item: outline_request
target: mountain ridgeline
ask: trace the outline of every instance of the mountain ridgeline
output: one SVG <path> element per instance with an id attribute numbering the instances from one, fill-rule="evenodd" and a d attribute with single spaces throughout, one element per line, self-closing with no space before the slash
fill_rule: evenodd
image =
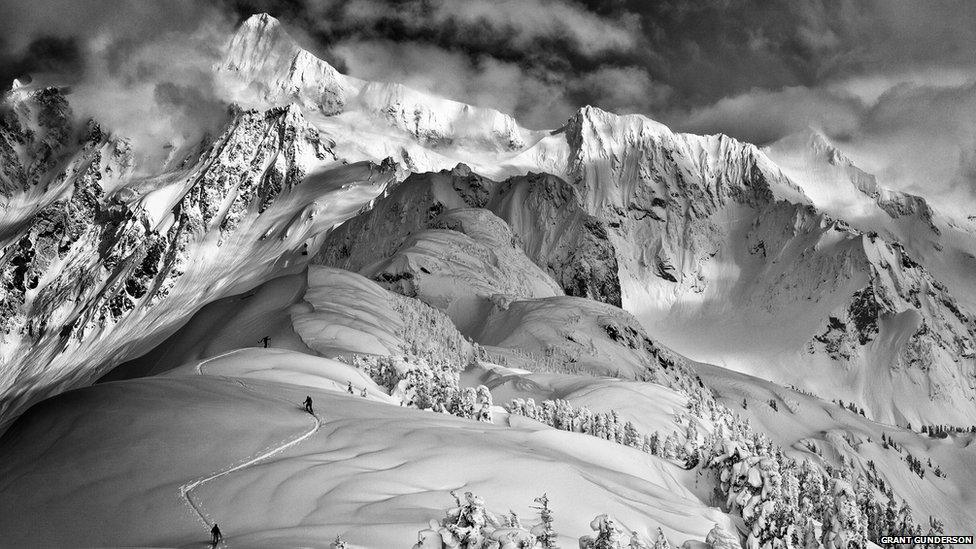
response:
<path id="1" fill-rule="evenodd" d="M 206 304 L 317 264 L 353 271 L 446 313 L 465 337 L 492 344 L 505 339 L 499 327 L 566 298 L 589 300 L 585 315 L 620 318 L 663 356 L 710 363 L 860 405 L 871 418 L 896 423 L 965 422 L 976 413 L 976 284 L 969 275 L 976 266 L 976 223 L 943 216 L 919 197 L 886 189 L 816 132 L 788 138 L 765 149 L 727 137 L 679 134 L 647 118 L 582 107 L 560 129 L 527 130 L 506 114 L 427 95 L 399 84 L 369 82 L 343 75 L 299 46 L 275 19 L 261 14 L 242 23 L 216 73 L 229 108 L 227 126 L 216 137 L 177 151 L 151 176 L 134 176 L 130 142 L 72 114 L 69 96 L 54 88 L 17 87 L 6 95 L 0 126 L 2 237 L 0 424 L 6 424 L 37 400 L 88 383 L 167 338 Z M 640 377 L 640 368 L 621 368 L 621 376 Z"/>

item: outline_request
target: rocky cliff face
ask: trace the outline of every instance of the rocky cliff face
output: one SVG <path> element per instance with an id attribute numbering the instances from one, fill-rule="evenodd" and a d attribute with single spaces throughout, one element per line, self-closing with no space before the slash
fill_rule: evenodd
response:
<path id="1" fill-rule="evenodd" d="M 800 203 L 808 202 L 801 190 L 776 170 L 774 165 L 755 147 L 724 136 L 696 136 L 674 133 L 662 125 L 641 116 L 617 116 L 588 106 L 576 113 L 564 130 L 569 147 L 567 175 L 582 195 L 586 210 L 613 228 L 611 240 L 616 247 L 631 248 L 639 242 L 639 251 L 618 258 L 638 280 L 658 278 L 700 293 L 704 288 L 703 266 L 722 244 L 721 230 L 713 217 L 731 205 L 759 208 L 779 198 L 788 198 Z"/>
<path id="2" fill-rule="evenodd" d="M 523 176 L 516 176 L 501 182 L 487 206 L 509 224 L 519 237 L 522 247 L 535 263 L 546 269 L 560 285 L 567 295 L 588 298 L 621 307 L 621 297 L 616 250 L 611 242 L 608 224 L 586 211 L 581 194 L 576 187 L 552 174 L 530 174 Z"/>

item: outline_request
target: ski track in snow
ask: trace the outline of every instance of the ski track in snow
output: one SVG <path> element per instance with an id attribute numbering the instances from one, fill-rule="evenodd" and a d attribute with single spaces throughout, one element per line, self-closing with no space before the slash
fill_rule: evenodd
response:
<path id="1" fill-rule="evenodd" d="M 183 503 L 187 505 L 204 525 L 208 532 L 215 522 L 211 519 L 202 503 L 195 503 L 191 497 L 190 492 L 201 485 L 253 465 L 297 445 L 315 434 L 321 428 L 321 422 L 317 415 L 311 415 L 315 425 L 306 432 L 298 436 L 284 439 L 242 459 L 227 467 L 180 486 L 180 496 Z M 204 375 L 203 367 L 210 362 L 244 350 L 246 349 L 236 349 L 201 361 L 197 364 L 196 369 L 198 375 Z M 242 388 L 263 397 L 294 405 L 294 403 L 286 399 L 262 394 L 249 387 L 242 380 L 236 379 Z M 230 546 L 226 539 L 222 539 L 219 545 L 226 548 Z"/>

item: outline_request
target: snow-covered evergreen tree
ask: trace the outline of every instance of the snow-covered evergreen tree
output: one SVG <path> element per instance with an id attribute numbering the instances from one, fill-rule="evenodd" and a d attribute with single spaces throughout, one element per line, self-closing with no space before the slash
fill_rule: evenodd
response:
<path id="1" fill-rule="evenodd" d="M 812 517 L 808 516 L 804 520 L 801 533 L 801 545 L 802 549 L 821 549 L 822 546 L 817 536 L 816 525 Z"/>
<path id="2" fill-rule="evenodd" d="M 655 432 L 650 435 L 650 441 L 651 451 L 652 455 L 662 456 L 663 452 L 663 447 L 662 443 L 659 433 Z"/>
<path id="3" fill-rule="evenodd" d="M 516 513 L 511 512 L 503 519 L 487 511 L 483 500 L 469 492 L 465 494 L 463 501 L 452 491 L 456 504 L 440 522 L 432 521 L 429 528 L 422 530 L 418 533 L 418 540 L 412 549 L 546 549 L 538 541 L 535 534 L 523 528 Z"/>
<path id="4" fill-rule="evenodd" d="M 485 385 L 478 385 L 476 392 L 477 414 L 475 420 L 491 423 L 492 419 L 492 415 L 491 408 L 493 404 L 491 392 Z"/>
<path id="5" fill-rule="evenodd" d="M 590 535 L 584 536 L 579 539 L 579 545 L 580 549 L 624 549 L 622 546 L 622 532 L 613 519 L 606 514 L 598 516 L 591 521 L 590 528 L 597 534 L 594 536 Z"/>
<path id="6" fill-rule="evenodd" d="M 705 541 L 712 549 L 740 549 L 740 544 L 736 536 L 735 536 L 722 527 L 720 524 L 716 523 L 706 536 Z"/>
<path id="7" fill-rule="evenodd" d="M 615 410 L 611 410 L 610 415 L 610 421 L 609 428 L 611 435 L 610 440 L 619 443 L 623 443 L 623 439 L 624 435 L 623 430 L 623 425 L 620 420 L 618 412 Z"/>
<path id="8" fill-rule="evenodd" d="M 635 448 L 640 448 L 641 444 L 641 437 L 632 421 L 626 421 L 623 428 L 623 444 Z"/>
<path id="9" fill-rule="evenodd" d="M 866 545 L 866 526 L 862 520 L 862 516 L 857 505 L 855 490 L 848 481 L 837 478 L 832 480 L 831 491 L 833 501 L 824 514 L 821 539 L 824 549 L 863 549 Z"/>
<path id="10" fill-rule="evenodd" d="M 558 549 L 556 542 L 557 535 L 553 527 L 553 514 L 549 506 L 549 500 L 546 494 L 534 499 L 536 505 L 532 508 L 537 510 L 539 515 L 539 523 L 532 528 L 532 532 L 542 549 Z"/>
<path id="11" fill-rule="evenodd" d="M 668 435 L 663 444 L 660 456 L 666 459 L 677 459 L 678 455 L 678 445 L 676 436 L 673 432 Z"/>
<path id="12" fill-rule="evenodd" d="M 471 419 L 477 419 L 477 394 L 475 389 L 471 387 L 466 387 L 461 391 L 458 412 L 458 416 Z"/>
<path id="13" fill-rule="evenodd" d="M 447 516 L 442 523 L 442 536 L 448 535 L 445 541 L 448 545 L 472 548 L 478 548 L 482 546 L 486 538 L 486 531 L 489 527 L 496 528 L 501 525 L 501 521 L 496 517 L 486 510 L 484 500 L 470 492 L 465 492 L 463 502 L 456 493 L 452 492 L 457 506 L 448 511 Z"/>
<path id="14" fill-rule="evenodd" d="M 635 532 L 634 531 L 631 535 L 630 541 L 626 549 L 651 549 L 647 543 L 642 539 L 640 535 Z"/>
<path id="15" fill-rule="evenodd" d="M 508 518 L 508 526 L 514 527 L 521 528 L 521 523 L 519 518 L 516 512 L 510 510 Z"/>
<path id="16" fill-rule="evenodd" d="M 653 549 L 671 549 L 671 545 L 660 527 L 657 529 L 657 533 L 654 544 Z"/>

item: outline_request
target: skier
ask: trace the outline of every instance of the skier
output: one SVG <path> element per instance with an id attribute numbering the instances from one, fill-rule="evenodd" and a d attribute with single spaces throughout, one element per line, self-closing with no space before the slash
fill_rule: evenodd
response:
<path id="1" fill-rule="evenodd" d="M 269 340 L 270 342 L 270 338 L 269 336 L 265 336 L 261 341 L 262 341 L 263 345 L 264 348 L 268 348 Z"/>
<path id="2" fill-rule="evenodd" d="M 365 398 L 366 396 L 367 398 L 367 391 L 366 387 L 364 387 L 361 392 L 361 396 Z"/>
<path id="3" fill-rule="evenodd" d="M 304 407 L 307 412 L 314 415 L 313 409 L 312 406 L 312 400 L 310 396 L 307 396 L 304 402 Z"/>
<path id="4" fill-rule="evenodd" d="M 350 394 L 355 394 L 352 386 L 351 381 L 347 381 L 347 392 Z"/>
<path id="5" fill-rule="evenodd" d="M 212 547 L 216 547 L 219 542 L 223 540 L 222 534 L 216 522 L 211 529 L 212 538 L 211 543 Z"/>

